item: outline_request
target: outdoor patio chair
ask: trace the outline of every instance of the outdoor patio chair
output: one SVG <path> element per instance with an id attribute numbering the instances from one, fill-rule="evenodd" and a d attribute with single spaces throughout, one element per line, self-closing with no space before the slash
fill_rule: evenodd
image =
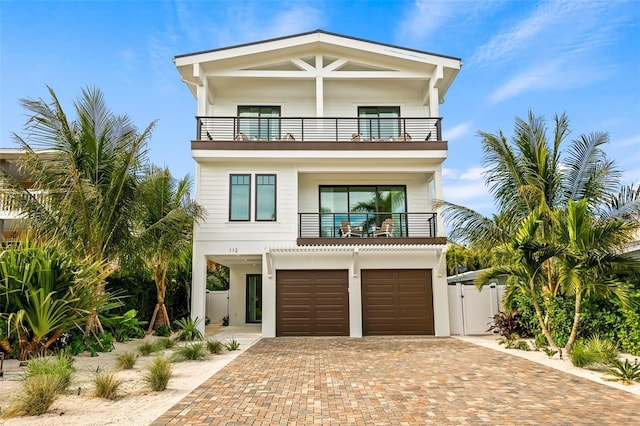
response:
<path id="1" fill-rule="evenodd" d="M 244 133 L 240 132 L 235 136 L 234 141 L 247 141 L 248 139 L 248 138 Z"/>
<path id="2" fill-rule="evenodd" d="M 386 218 L 383 222 L 379 228 L 378 227 L 374 228 L 373 235 L 375 237 L 379 237 L 383 236 L 386 237 L 390 237 L 392 236 L 393 226 L 393 222 L 391 218 Z"/>
<path id="3" fill-rule="evenodd" d="M 284 141 L 296 141 L 296 140 L 293 134 L 291 133 L 287 133 L 279 140 Z"/>
<path id="4" fill-rule="evenodd" d="M 340 233 L 341 237 L 345 238 L 352 237 L 361 237 L 362 235 L 362 227 L 355 227 L 350 224 L 347 220 L 342 220 L 341 222 L 340 229 Z"/>

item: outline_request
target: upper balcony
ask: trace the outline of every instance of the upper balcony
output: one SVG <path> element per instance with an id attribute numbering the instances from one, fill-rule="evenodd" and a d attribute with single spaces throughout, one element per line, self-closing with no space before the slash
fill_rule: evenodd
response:
<path id="1" fill-rule="evenodd" d="M 192 143 L 192 149 L 265 150 L 409 150 L 447 150 L 447 143 L 442 141 L 441 124 L 442 117 L 351 118 L 307 117 L 218 117 L 202 116 L 197 118 L 197 137 Z"/>

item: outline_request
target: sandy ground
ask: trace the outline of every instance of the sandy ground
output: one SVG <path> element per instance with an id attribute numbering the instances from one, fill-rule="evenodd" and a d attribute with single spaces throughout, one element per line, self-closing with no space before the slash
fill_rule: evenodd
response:
<path id="1" fill-rule="evenodd" d="M 121 398 L 114 401 L 93 397 L 92 379 L 97 369 L 115 371 L 115 360 L 118 355 L 128 350 L 134 350 L 143 340 L 138 340 L 125 343 L 117 343 L 114 352 L 102 353 L 97 357 L 91 357 L 85 354 L 76 357 L 75 366 L 77 371 L 67 394 L 62 396 L 55 402 L 47 413 L 41 416 L 0 420 L 1 425 L 148 425 L 190 392 L 244 351 L 259 339 L 261 329 L 257 326 L 253 328 L 241 327 L 224 327 L 217 329 L 209 329 L 207 336 L 213 335 L 223 342 L 234 337 L 241 345 L 239 351 L 227 352 L 221 355 L 211 355 L 207 360 L 173 363 L 173 375 L 166 390 L 162 392 L 153 392 L 146 389 L 142 377 L 144 373 L 144 365 L 151 360 L 152 356 L 138 358 L 134 369 L 116 372 L 117 376 L 125 381 L 121 388 Z M 605 381 L 603 373 L 573 367 L 568 359 L 550 358 L 542 352 L 506 349 L 497 343 L 495 336 L 465 336 L 455 338 L 528 359 L 532 361 L 635 394 L 640 396 L 640 383 L 626 386 L 616 382 Z M 0 409 L 4 410 L 10 404 L 19 388 L 21 370 L 17 361 L 9 360 L 4 363 L 5 378 L 0 379 Z M 167 350 L 163 355 L 170 355 L 171 350 Z"/>
<path id="2" fill-rule="evenodd" d="M 118 355 L 129 350 L 135 350 L 144 340 L 136 340 L 124 343 L 116 343 L 114 352 L 101 353 L 96 357 L 90 357 L 87 353 L 76 356 L 74 364 L 76 371 L 68 392 L 57 399 L 47 413 L 41 416 L 9 419 L 0 419 L 0 425 L 148 425 L 203 382 L 243 352 L 260 338 L 260 327 L 218 327 L 217 331 L 215 326 L 207 331 L 206 336 L 213 335 L 223 343 L 232 337 L 241 344 L 239 350 L 211 356 L 205 361 L 190 361 L 173 363 L 173 374 L 165 391 L 154 392 L 147 389 L 142 378 L 145 372 L 144 366 L 158 354 L 144 357 L 139 357 L 133 370 L 115 371 L 115 360 Z M 114 371 L 124 382 L 119 391 L 122 397 L 114 401 L 94 397 L 92 380 L 98 368 L 102 370 Z M 4 360 L 4 378 L 0 380 L 0 410 L 6 409 L 15 397 L 20 385 L 21 368 L 16 360 Z M 173 350 L 165 350 L 164 355 L 169 356 Z M 144 339 L 156 340 L 152 335 Z"/>

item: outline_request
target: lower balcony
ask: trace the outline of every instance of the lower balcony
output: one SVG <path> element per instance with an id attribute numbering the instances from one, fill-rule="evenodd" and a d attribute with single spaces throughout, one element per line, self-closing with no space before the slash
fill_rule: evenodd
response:
<path id="1" fill-rule="evenodd" d="M 299 213 L 299 221 L 298 226 L 299 232 L 297 245 L 371 245 L 394 244 L 446 244 L 446 238 L 437 236 L 437 213 L 426 213 L 350 212 L 348 213 Z"/>

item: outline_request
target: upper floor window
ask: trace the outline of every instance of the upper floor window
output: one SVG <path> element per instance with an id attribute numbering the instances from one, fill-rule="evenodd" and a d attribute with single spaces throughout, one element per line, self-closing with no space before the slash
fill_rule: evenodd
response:
<path id="1" fill-rule="evenodd" d="M 256 192 L 255 196 L 256 200 L 255 213 L 255 221 L 276 221 L 276 175 L 270 174 L 256 174 Z"/>
<path id="2" fill-rule="evenodd" d="M 280 122 L 279 118 L 281 114 L 281 106 L 238 106 L 239 127 L 239 131 L 245 135 L 251 140 L 276 140 L 280 138 Z M 279 117 L 277 118 L 268 118 L 270 117 Z"/>
<path id="3" fill-rule="evenodd" d="M 229 217 L 230 221 L 250 221 L 250 174 L 239 174 L 237 175 L 230 175 L 230 194 Z"/>
<path id="4" fill-rule="evenodd" d="M 400 135 L 400 122 L 398 118 L 400 117 L 400 106 L 367 106 L 365 107 L 358 107 L 359 127 L 359 134 L 366 139 L 387 139 L 391 137 L 396 137 Z"/>

